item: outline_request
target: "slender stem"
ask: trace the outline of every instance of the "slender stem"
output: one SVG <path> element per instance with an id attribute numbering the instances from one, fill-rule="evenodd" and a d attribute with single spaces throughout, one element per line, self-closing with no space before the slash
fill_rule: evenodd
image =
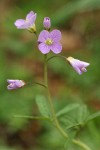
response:
<path id="1" fill-rule="evenodd" d="M 58 121 L 56 117 L 55 111 L 53 105 L 50 94 L 48 85 L 47 72 L 47 61 L 51 59 L 52 58 L 47 59 L 47 53 L 44 57 L 44 81 L 47 88 L 45 89 L 48 91 L 46 91 L 48 98 L 49 103 L 50 105 L 52 116 L 52 121 L 57 129 L 58 129 L 61 134 L 62 135 L 64 136 L 62 137 L 68 138 L 68 134 L 63 130 Z M 77 145 L 81 147 L 85 150 L 91 150 L 87 145 L 80 141 L 73 139 L 72 142 Z"/>
<path id="2" fill-rule="evenodd" d="M 53 55 L 55 56 L 51 56 L 51 57 L 47 59 L 47 62 L 52 59 L 56 57 L 58 57 L 66 59 L 66 57 L 62 55 Z"/>
<path id="3" fill-rule="evenodd" d="M 46 63 L 47 59 L 47 54 L 45 54 L 44 57 L 44 82 L 46 86 L 48 86 L 47 73 L 47 61 Z"/>
<path id="4" fill-rule="evenodd" d="M 45 55 L 44 68 L 44 80 L 45 84 L 47 87 L 47 93 L 48 99 L 50 106 L 52 115 L 52 119 L 53 119 L 55 125 L 63 136 L 67 138 L 68 136 L 63 130 L 59 124 L 58 120 L 57 120 L 55 112 L 51 98 L 48 85 L 47 72 L 47 55 Z"/>
<path id="5" fill-rule="evenodd" d="M 51 119 L 47 117 L 43 117 L 39 116 L 41 117 L 37 116 L 33 116 L 21 115 L 23 116 L 19 115 L 14 115 L 14 117 L 23 118 L 33 119 L 38 120 L 49 120 Z"/>
<path id="6" fill-rule="evenodd" d="M 26 84 L 32 85 L 36 84 L 44 87 L 47 88 L 47 86 L 41 83 L 37 82 L 32 82 L 34 83 L 28 83 Z"/>
<path id="7" fill-rule="evenodd" d="M 91 150 L 87 145 L 80 141 L 73 139 L 72 142 L 77 145 L 81 147 L 85 150 Z"/>
<path id="8" fill-rule="evenodd" d="M 55 113 L 51 99 L 49 90 L 48 86 L 48 82 L 47 75 L 48 77 L 47 72 L 47 53 L 44 57 L 44 80 L 46 87 L 47 85 L 47 90 L 46 88 L 47 92 L 46 90 L 47 95 L 50 106 L 52 114 L 53 120 L 56 116 L 55 115 Z"/>

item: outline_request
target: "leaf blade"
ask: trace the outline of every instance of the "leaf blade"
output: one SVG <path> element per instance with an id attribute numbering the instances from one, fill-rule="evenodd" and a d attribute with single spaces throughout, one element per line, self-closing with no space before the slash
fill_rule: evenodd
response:
<path id="1" fill-rule="evenodd" d="M 58 117 L 67 113 L 72 110 L 77 108 L 78 106 L 79 108 L 79 104 L 70 104 L 66 106 L 55 115 Z"/>
<path id="2" fill-rule="evenodd" d="M 46 117 L 50 117 L 50 112 L 49 105 L 44 96 L 42 95 L 37 95 L 36 98 L 36 103 L 40 112 L 42 116 Z"/>

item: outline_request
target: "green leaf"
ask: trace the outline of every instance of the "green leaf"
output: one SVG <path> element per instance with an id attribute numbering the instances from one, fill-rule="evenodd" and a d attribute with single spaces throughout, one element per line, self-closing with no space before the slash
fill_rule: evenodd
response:
<path id="1" fill-rule="evenodd" d="M 66 130 L 67 130 L 74 127 L 75 129 L 79 128 L 80 124 L 77 122 L 76 118 L 73 117 L 75 116 L 71 116 L 67 115 L 67 116 L 62 117 L 60 121 L 64 124 L 62 125 L 65 125 Z"/>
<path id="2" fill-rule="evenodd" d="M 58 117 L 67 113 L 70 111 L 79 107 L 79 104 L 70 104 L 68 105 L 58 112 L 56 115 Z"/>
<path id="3" fill-rule="evenodd" d="M 85 120 L 88 121 L 89 121 L 95 118 L 100 116 L 100 111 L 98 112 L 91 114 L 93 115 L 87 116 L 89 117 Z"/>
<path id="4" fill-rule="evenodd" d="M 69 136 L 67 140 L 66 138 L 65 146 L 64 144 L 65 150 L 70 150 L 71 149 L 70 146 L 72 143 L 72 138 L 73 140 L 76 134 L 76 131 L 74 130 L 70 130 L 70 132 L 68 132 Z"/>
<path id="5" fill-rule="evenodd" d="M 38 106 L 38 108 L 42 116 L 43 115 L 45 117 L 50 117 L 50 111 L 49 106 L 47 101 L 43 95 L 37 95 L 36 98 L 36 102 Z"/>
<path id="6" fill-rule="evenodd" d="M 98 0 L 78 0 L 76 1 L 72 0 L 74 1 L 69 1 L 69 3 L 68 3 L 62 7 L 52 15 L 52 21 L 53 25 L 61 24 L 62 26 L 62 22 L 63 23 L 67 20 L 69 19 L 76 14 L 83 11 L 83 12 L 87 12 L 92 10 L 99 9 L 100 7 L 100 1 Z"/>
<path id="7" fill-rule="evenodd" d="M 64 146 L 65 150 L 67 150 L 69 146 L 70 143 L 71 145 L 71 140 L 72 139 L 68 138 L 65 143 Z"/>
<path id="8" fill-rule="evenodd" d="M 78 123 L 83 124 L 84 124 L 86 120 L 89 115 L 89 113 L 86 105 L 84 104 L 82 104 L 79 108 L 77 112 L 77 119 Z"/>

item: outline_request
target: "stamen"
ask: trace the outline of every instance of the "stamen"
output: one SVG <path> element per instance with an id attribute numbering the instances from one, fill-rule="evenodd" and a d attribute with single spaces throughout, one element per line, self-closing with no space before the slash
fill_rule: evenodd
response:
<path id="1" fill-rule="evenodd" d="M 52 40 L 48 38 L 45 42 L 47 45 L 52 45 L 53 43 L 53 41 Z"/>

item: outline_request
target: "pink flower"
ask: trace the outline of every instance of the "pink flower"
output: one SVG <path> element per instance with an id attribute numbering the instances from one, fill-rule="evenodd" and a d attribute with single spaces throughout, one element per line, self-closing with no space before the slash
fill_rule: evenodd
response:
<path id="1" fill-rule="evenodd" d="M 28 29 L 36 27 L 35 26 L 35 22 L 37 14 L 32 11 L 30 11 L 27 15 L 25 20 L 23 19 L 19 19 L 15 21 L 17 22 L 14 23 L 17 28 L 20 29 Z"/>
<path id="2" fill-rule="evenodd" d="M 11 90 L 23 87 L 25 84 L 26 83 L 22 80 L 18 80 L 8 79 L 7 81 L 9 85 L 7 87 L 8 90 Z"/>
<path id="3" fill-rule="evenodd" d="M 45 17 L 43 23 L 45 29 L 50 29 L 51 23 L 50 18 L 49 17 Z"/>
<path id="4" fill-rule="evenodd" d="M 49 33 L 49 32 L 45 30 L 41 31 L 41 33 L 39 35 L 38 40 L 39 46 L 38 47 L 40 51 L 44 54 L 46 54 L 50 52 L 50 50 L 56 54 L 60 53 L 62 50 L 62 46 L 59 42 L 61 39 L 61 32 L 60 31 L 55 29 L 56 30 L 54 30 Z"/>
<path id="5" fill-rule="evenodd" d="M 76 72 L 81 75 L 82 73 L 87 71 L 86 68 L 86 67 L 90 65 L 89 63 L 83 61 L 77 60 L 79 59 L 75 59 L 72 57 L 68 57 L 67 60 L 71 65 Z"/>

